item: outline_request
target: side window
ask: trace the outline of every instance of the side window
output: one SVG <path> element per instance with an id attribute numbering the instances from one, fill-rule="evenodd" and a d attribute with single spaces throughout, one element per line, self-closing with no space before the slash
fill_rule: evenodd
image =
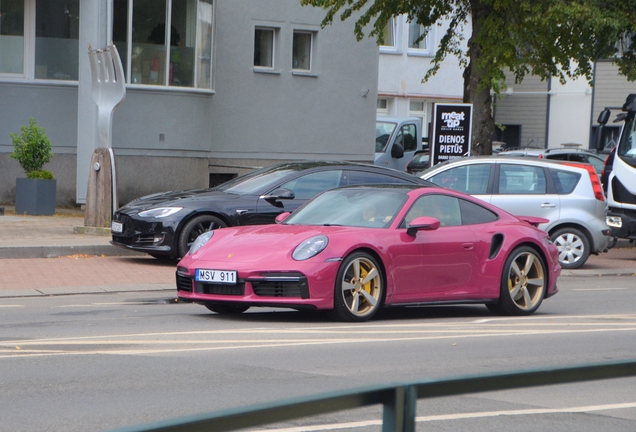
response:
<path id="1" fill-rule="evenodd" d="M 429 181 L 446 188 L 469 194 L 487 194 L 488 183 L 490 172 L 490 164 L 471 164 L 446 170 L 430 178 Z"/>
<path id="2" fill-rule="evenodd" d="M 538 167 L 523 165 L 501 164 L 500 169 L 499 178 L 498 193 L 503 194 L 546 194 L 546 178 L 545 173 L 542 167 Z"/>
<path id="3" fill-rule="evenodd" d="M 492 222 L 498 219 L 498 215 L 487 209 L 481 206 L 463 199 L 459 199 L 459 204 L 461 211 L 461 219 L 463 225 L 467 225 L 480 224 Z"/>
<path id="4" fill-rule="evenodd" d="M 572 192 L 576 186 L 580 178 L 580 174 L 578 173 L 571 172 L 554 169 L 550 169 L 550 173 L 558 194 L 568 194 Z"/>
<path id="5" fill-rule="evenodd" d="M 296 199 L 300 199 L 307 200 L 326 190 L 334 188 L 339 186 L 342 174 L 342 170 L 330 170 L 311 173 L 304 176 L 299 177 L 280 186 L 289 189 L 294 192 Z"/>
<path id="6" fill-rule="evenodd" d="M 400 226 L 400 228 L 406 228 L 416 217 L 425 216 L 433 217 L 440 220 L 440 226 L 457 226 L 462 224 L 460 206 L 458 198 L 442 195 L 426 195 L 419 198 L 410 208 Z"/>
<path id="7" fill-rule="evenodd" d="M 411 151 L 416 151 L 417 147 L 416 129 L 414 124 L 408 124 L 401 127 L 395 142 L 403 146 L 404 152 Z"/>
<path id="8" fill-rule="evenodd" d="M 399 178 L 383 174 L 360 171 L 355 171 L 351 170 L 353 171 L 349 171 L 349 185 L 372 184 L 402 184 L 407 183 L 407 181 Z"/>

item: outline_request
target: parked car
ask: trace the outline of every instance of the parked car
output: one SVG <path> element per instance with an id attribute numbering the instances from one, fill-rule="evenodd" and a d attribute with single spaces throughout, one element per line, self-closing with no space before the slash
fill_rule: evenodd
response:
<path id="1" fill-rule="evenodd" d="M 478 199 L 443 188 L 405 185 L 347 187 L 326 191 L 290 215 L 280 215 L 278 225 L 227 228 L 208 232 L 199 237 L 177 266 L 177 287 L 179 300 L 200 303 L 216 313 L 241 313 L 253 306 L 268 306 L 330 310 L 335 319 L 347 321 L 364 321 L 370 319 L 384 306 L 463 303 L 484 304 L 493 312 L 505 315 L 529 315 L 536 311 L 543 300 L 557 293 L 556 281 L 559 274 L 558 251 L 545 232 L 532 226 L 545 221 L 542 217 L 523 220 Z"/>
<path id="2" fill-rule="evenodd" d="M 421 177 L 439 185 L 470 194 L 516 215 L 526 215 L 546 218 L 550 221 L 539 226 L 549 233 L 559 250 L 559 262 L 563 268 L 572 269 L 581 267 L 587 260 L 590 254 L 598 254 L 607 250 L 609 242 L 609 229 L 605 220 L 607 205 L 596 171 L 589 163 L 567 162 L 533 158 L 519 158 L 495 156 L 462 158 L 439 164 L 424 172 Z"/>
<path id="3" fill-rule="evenodd" d="M 406 164 L 405 172 L 411 174 L 416 175 L 423 171 L 429 167 L 430 157 L 429 150 L 422 150 L 416 152 L 411 160 Z"/>
<path id="4" fill-rule="evenodd" d="M 384 183 L 425 185 L 429 183 L 421 179 L 396 170 L 365 164 L 324 161 L 299 161 L 263 168 L 225 183 L 216 188 L 159 193 L 136 199 L 117 210 L 114 214 L 111 226 L 112 244 L 124 248 L 147 253 L 158 258 L 180 258 L 187 252 L 194 241 L 200 234 L 213 229 L 232 226 L 274 223 L 276 216 L 281 213 L 294 210 L 314 196 L 328 189 L 347 185 Z"/>
<path id="5" fill-rule="evenodd" d="M 557 148 L 541 149 L 530 148 L 526 149 L 509 150 L 500 152 L 497 154 L 503 156 L 526 157 L 534 157 L 555 160 L 560 160 L 587 163 L 593 165 L 596 171 L 598 176 L 600 176 L 605 162 L 605 157 L 601 156 L 594 152 L 586 150 L 581 150 L 573 148 Z"/>

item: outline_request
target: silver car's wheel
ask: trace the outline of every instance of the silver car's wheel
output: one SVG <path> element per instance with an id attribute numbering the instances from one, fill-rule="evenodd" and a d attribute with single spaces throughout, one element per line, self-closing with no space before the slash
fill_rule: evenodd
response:
<path id="1" fill-rule="evenodd" d="M 515 249 L 508 257 L 504 266 L 501 281 L 500 298 L 496 304 L 487 305 L 491 311 L 504 315 L 529 315 L 536 311 L 542 302 L 547 288 L 546 267 L 542 259 L 532 247 L 523 246 Z"/>
<path id="2" fill-rule="evenodd" d="M 586 235 L 579 230 L 574 228 L 566 228 L 559 229 L 552 233 L 551 238 L 552 241 L 558 249 L 559 253 L 559 262 L 562 268 L 569 269 L 580 268 L 587 260 L 590 253 L 590 246 Z"/>
<path id="3" fill-rule="evenodd" d="M 380 267 L 373 257 L 365 253 L 354 253 L 344 260 L 339 270 L 336 280 L 334 298 L 334 315 L 339 319 L 347 321 L 364 321 L 370 319 L 378 310 L 381 306 L 384 293 L 384 281 Z"/>

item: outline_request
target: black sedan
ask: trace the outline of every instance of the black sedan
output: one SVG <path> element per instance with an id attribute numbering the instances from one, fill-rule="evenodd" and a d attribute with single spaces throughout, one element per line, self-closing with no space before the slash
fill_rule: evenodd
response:
<path id="1" fill-rule="evenodd" d="M 136 199 L 115 211 L 111 226 L 112 239 L 111 244 L 128 249 L 145 252 L 157 258 L 179 258 L 185 255 L 196 238 L 202 233 L 213 229 L 231 226 L 265 224 L 274 223 L 276 216 L 284 212 L 291 212 L 319 193 L 340 186 L 364 184 L 409 184 L 430 185 L 428 181 L 394 170 L 367 164 L 325 161 L 302 161 L 281 164 L 260 169 L 225 183 L 215 188 L 161 193 L 151 195 Z"/>

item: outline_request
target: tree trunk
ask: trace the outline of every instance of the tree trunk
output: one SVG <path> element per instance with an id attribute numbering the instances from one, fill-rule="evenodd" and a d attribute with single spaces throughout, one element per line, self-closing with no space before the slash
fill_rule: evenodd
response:
<path id="1" fill-rule="evenodd" d="M 491 12 L 489 7 L 478 0 L 473 0 L 471 4 L 472 12 L 472 35 L 468 42 L 469 54 L 469 64 L 463 73 L 464 83 L 464 90 L 463 99 L 464 103 L 473 103 L 473 113 L 471 143 L 471 155 L 492 155 L 492 142 L 494 134 L 494 120 L 492 116 L 492 98 L 490 85 L 484 86 L 481 82 L 483 78 L 482 67 L 478 66 L 481 55 L 481 48 L 476 41 L 482 29 L 482 20 Z"/>

